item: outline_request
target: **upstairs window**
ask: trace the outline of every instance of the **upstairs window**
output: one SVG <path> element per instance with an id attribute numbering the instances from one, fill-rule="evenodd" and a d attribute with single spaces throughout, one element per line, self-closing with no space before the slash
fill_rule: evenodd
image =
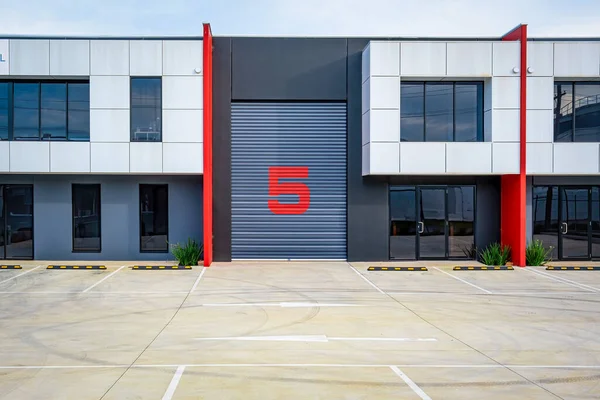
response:
<path id="1" fill-rule="evenodd" d="M 162 101 L 161 78 L 131 77 L 131 141 L 141 141 L 160 142 L 162 139 Z"/>
<path id="2" fill-rule="evenodd" d="M 54 140 L 59 141 L 72 140 L 89 141 L 89 82 L 84 82 L 36 81 L 16 81 L 12 82 L 0 82 L 0 140 Z"/>
<path id="3" fill-rule="evenodd" d="M 600 142 L 600 82 L 555 82 L 554 89 L 554 142 Z"/>
<path id="4" fill-rule="evenodd" d="M 483 82 L 401 82 L 401 141 L 418 142 L 474 142 L 483 141 Z"/>

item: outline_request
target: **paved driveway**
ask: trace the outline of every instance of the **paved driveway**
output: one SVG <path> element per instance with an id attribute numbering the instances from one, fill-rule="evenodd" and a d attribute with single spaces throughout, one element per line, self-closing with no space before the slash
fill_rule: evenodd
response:
<path id="1" fill-rule="evenodd" d="M 0 399 L 468 399 L 600 399 L 600 271 L 546 271 L 538 267 L 508 271 L 454 271 L 444 264 L 430 265 L 427 272 L 367 271 L 368 263 L 322 262 L 257 262 L 217 264 L 208 269 L 140 271 L 132 270 L 129 265 L 110 265 L 107 270 L 48 270 L 34 262 L 23 264 L 23 270 L 0 270 Z"/>

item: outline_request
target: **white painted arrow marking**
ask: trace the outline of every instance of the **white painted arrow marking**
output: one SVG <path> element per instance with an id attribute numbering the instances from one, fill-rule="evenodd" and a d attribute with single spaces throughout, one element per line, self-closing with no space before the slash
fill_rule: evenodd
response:
<path id="1" fill-rule="evenodd" d="M 325 343 L 331 341 L 377 341 L 400 342 L 435 342 L 438 340 L 434 338 L 404 338 L 368 337 L 359 338 L 347 337 L 328 337 L 324 335 L 288 335 L 286 336 L 253 336 L 231 337 L 219 337 L 197 338 L 195 340 L 210 341 L 278 341 L 301 342 L 318 342 Z"/>

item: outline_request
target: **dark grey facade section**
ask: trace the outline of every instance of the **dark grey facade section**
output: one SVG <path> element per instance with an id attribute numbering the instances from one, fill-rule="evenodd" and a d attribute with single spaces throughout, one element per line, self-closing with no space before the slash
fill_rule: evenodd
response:
<path id="1" fill-rule="evenodd" d="M 139 184 L 168 184 L 169 198 L 169 243 L 185 242 L 190 237 L 202 242 L 202 176 L 106 176 L 32 175 L 0 175 L 0 182 L 4 184 L 32 184 L 34 192 L 34 258 L 41 260 L 150 260 L 161 261 L 174 259 L 171 253 L 140 253 L 140 225 Z M 72 253 L 72 201 L 71 186 L 75 183 L 101 184 L 101 253 Z"/>
<path id="2" fill-rule="evenodd" d="M 321 100 L 326 101 L 346 99 L 346 39 L 330 38 L 317 39 L 295 38 L 232 38 L 232 100 Z M 216 75 L 219 73 L 219 67 L 215 66 Z"/>
<path id="3" fill-rule="evenodd" d="M 232 259 L 346 259 L 346 104 L 342 102 L 333 103 L 293 102 L 234 102 L 232 109 Z"/>
<path id="4" fill-rule="evenodd" d="M 213 153 L 213 251 L 214 261 L 226 262 L 231 260 L 231 38 L 213 38 Z"/>
<path id="5" fill-rule="evenodd" d="M 348 39 L 348 74 L 347 78 L 348 96 L 347 102 L 348 112 L 348 179 L 347 183 L 348 209 L 348 246 L 347 255 L 349 261 L 366 261 L 389 260 L 389 237 L 388 184 L 386 180 L 373 177 L 362 177 L 362 51 L 369 41 L 368 39 Z"/>

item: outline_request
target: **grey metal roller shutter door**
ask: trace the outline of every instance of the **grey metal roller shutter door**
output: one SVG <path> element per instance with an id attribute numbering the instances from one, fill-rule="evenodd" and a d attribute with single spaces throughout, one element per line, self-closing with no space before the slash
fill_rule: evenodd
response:
<path id="1" fill-rule="evenodd" d="M 232 259 L 346 259 L 346 103 L 233 103 L 232 108 Z M 268 202 L 275 199 L 284 204 L 296 204 L 301 199 L 299 195 L 285 194 L 274 197 L 269 195 L 269 172 L 271 167 L 308 167 L 308 177 L 279 179 L 279 183 L 304 183 L 310 191 L 310 206 L 301 214 L 277 214 L 272 211 Z"/>

